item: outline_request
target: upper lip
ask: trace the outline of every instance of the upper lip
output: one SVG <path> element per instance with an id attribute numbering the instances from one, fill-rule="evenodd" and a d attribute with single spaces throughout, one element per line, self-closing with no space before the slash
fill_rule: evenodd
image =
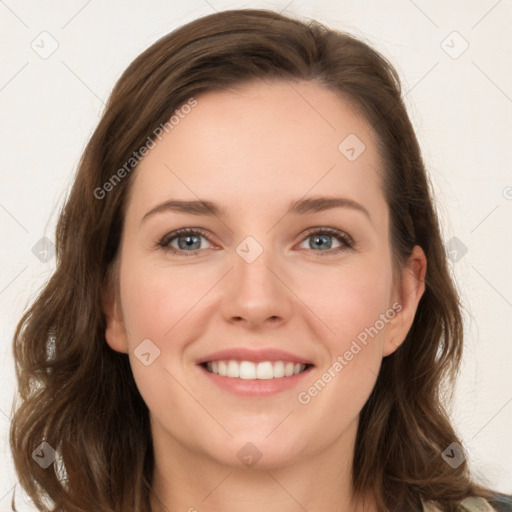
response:
<path id="1" fill-rule="evenodd" d="M 272 348 L 253 350 L 243 347 L 235 347 L 214 352 L 197 360 L 197 365 L 211 361 L 232 360 L 257 362 L 270 361 L 281 361 L 313 365 L 313 363 L 308 359 L 285 351 Z"/>

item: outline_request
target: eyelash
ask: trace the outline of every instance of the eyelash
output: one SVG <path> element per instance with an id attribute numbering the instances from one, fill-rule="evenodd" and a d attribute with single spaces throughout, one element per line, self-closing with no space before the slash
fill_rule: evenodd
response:
<path id="1" fill-rule="evenodd" d="M 202 249 L 197 249 L 190 251 L 185 251 L 180 249 L 176 249 L 170 246 L 170 244 L 173 240 L 182 236 L 191 235 L 200 235 L 209 241 L 209 240 L 205 232 L 197 228 L 183 228 L 167 234 L 155 244 L 155 248 L 159 248 L 174 255 L 180 255 L 187 256 L 194 255 Z M 344 233 L 334 228 L 319 228 L 314 231 L 309 231 L 301 241 L 302 242 L 313 235 L 326 235 L 334 237 L 343 244 L 339 247 L 331 250 L 321 251 L 312 251 L 315 252 L 319 252 L 321 256 L 337 254 L 346 250 L 353 249 L 355 244 L 351 237 Z"/>

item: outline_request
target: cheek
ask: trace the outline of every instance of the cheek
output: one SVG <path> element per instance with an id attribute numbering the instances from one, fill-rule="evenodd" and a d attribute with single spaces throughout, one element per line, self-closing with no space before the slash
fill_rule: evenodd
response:
<path id="1" fill-rule="evenodd" d="M 133 373 L 138 388 L 150 407 L 162 399 L 162 389 L 168 389 L 174 382 L 169 372 L 181 379 L 178 375 L 184 362 L 184 351 L 190 340 L 199 339 L 204 331 L 204 322 L 197 320 L 204 314 L 201 310 L 205 301 L 201 301 L 218 280 L 217 274 L 202 272 L 198 269 L 193 271 L 184 267 L 171 269 L 161 265 L 137 265 L 137 259 L 126 258 L 120 274 L 123 317 L 128 339 L 129 355 Z M 146 367 L 138 357 L 149 352 L 145 362 L 152 361 Z M 165 399 L 172 400 L 172 396 Z"/>
<path id="2" fill-rule="evenodd" d="M 373 335 L 371 339 L 381 338 L 380 334 L 384 333 L 386 324 L 381 319 L 390 307 L 392 278 L 390 266 L 383 262 L 377 261 L 373 264 L 355 265 L 351 267 L 342 267 L 334 272 L 331 270 L 324 275 L 318 274 L 310 280 L 308 285 L 302 287 L 301 299 L 314 311 L 325 326 L 325 334 L 324 341 L 328 342 L 331 354 L 333 356 L 348 350 L 352 341 L 358 338 L 363 341 L 369 330 Z M 375 334 L 375 325 L 379 333 Z"/>
<path id="3" fill-rule="evenodd" d="M 387 322 L 383 318 L 389 322 L 395 315 L 389 303 L 392 280 L 391 272 L 382 264 L 377 264 L 373 267 L 345 269 L 334 278 L 332 273 L 331 280 L 317 281 L 316 285 L 324 287 L 321 295 L 311 287 L 310 294 L 311 300 L 316 299 L 313 308 L 328 329 L 322 329 L 326 334 L 321 341 L 329 354 L 316 376 L 306 383 L 297 398 L 304 407 L 304 414 L 321 415 L 325 421 L 324 435 L 333 437 L 358 415 L 368 398 L 375 384 L 382 360 L 382 345 L 385 338 Z"/>
<path id="4" fill-rule="evenodd" d="M 132 261 L 128 257 L 121 272 L 122 308 L 128 340 L 130 362 L 134 379 L 137 387 L 148 407 L 159 418 L 169 407 L 178 406 L 183 407 L 189 402 L 181 397 L 179 384 L 182 380 L 176 371 L 182 359 L 182 351 L 191 327 L 189 320 L 193 315 L 193 307 L 205 292 L 196 280 L 196 276 L 189 272 L 186 276 L 176 270 L 172 272 L 160 267 L 131 265 Z"/>
<path id="5" fill-rule="evenodd" d="M 156 344 L 162 344 L 178 330 L 182 321 L 186 323 L 187 317 L 211 285 L 195 272 L 181 272 L 175 269 L 147 267 L 131 270 L 127 264 L 125 275 L 121 277 L 123 302 L 122 303 L 126 326 L 131 340 L 131 344 L 136 343 L 140 337 L 154 339 Z"/>

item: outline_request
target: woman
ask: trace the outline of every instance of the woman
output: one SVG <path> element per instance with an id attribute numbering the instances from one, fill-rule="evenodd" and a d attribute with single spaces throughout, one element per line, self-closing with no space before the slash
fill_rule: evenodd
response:
<path id="1" fill-rule="evenodd" d="M 443 406 L 443 385 L 455 376 L 462 353 L 463 332 L 458 297 L 450 277 L 429 186 L 416 137 L 402 101 L 398 76 L 392 66 L 367 44 L 314 22 L 304 23 L 263 9 L 220 12 L 191 22 L 158 41 L 132 63 L 115 86 L 103 116 L 84 153 L 77 176 L 57 227 L 57 271 L 16 329 L 14 344 L 20 399 L 11 427 L 11 447 L 21 484 L 41 511 L 49 499 L 59 511 L 296 510 L 405 511 L 510 510 L 510 501 L 471 480 L 465 453 Z"/>

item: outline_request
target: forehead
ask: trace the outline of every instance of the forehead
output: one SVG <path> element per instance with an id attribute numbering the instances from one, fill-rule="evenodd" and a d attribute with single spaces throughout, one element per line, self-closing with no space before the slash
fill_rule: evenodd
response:
<path id="1" fill-rule="evenodd" d="M 262 212 L 281 202 L 286 203 L 308 195 L 342 195 L 361 202 L 381 215 L 385 207 L 380 184 L 381 164 L 376 145 L 376 135 L 370 126 L 341 95 L 312 82 L 263 81 L 259 80 L 227 90 L 206 92 L 196 97 L 197 105 L 179 116 L 179 121 L 144 157 L 137 168 L 131 196 L 134 209 L 138 210 L 170 198 L 189 199 L 212 199 L 239 211 L 243 208 Z"/>

